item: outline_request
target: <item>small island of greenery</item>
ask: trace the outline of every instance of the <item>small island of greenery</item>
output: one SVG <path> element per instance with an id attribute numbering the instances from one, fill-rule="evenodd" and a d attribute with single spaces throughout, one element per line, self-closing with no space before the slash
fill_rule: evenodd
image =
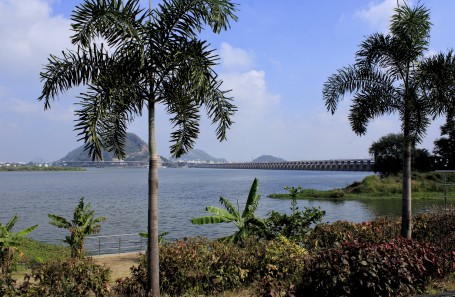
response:
<path id="1" fill-rule="evenodd" d="M 28 166 L 30 165 L 25 165 L 23 166 L 0 166 L 0 172 L 19 171 L 86 171 L 86 168 L 80 167 L 73 167 L 53 166 L 40 166 L 34 165 Z"/>
<path id="2" fill-rule="evenodd" d="M 300 187 L 296 199 L 359 199 L 380 198 L 384 199 L 391 198 L 401 198 L 402 192 L 402 175 L 393 175 L 381 178 L 377 175 L 366 176 L 361 182 L 355 182 L 343 188 L 328 190 L 305 189 Z M 414 199 L 441 198 L 444 196 L 443 174 L 434 172 L 430 173 L 414 173 L 412 176 L 412 191 Z M 289 193 L 284 194 L 278 193 L 268 195 L 270 197 L 280 199 L 292 199 Z M 449 174 L 447 177 L 447 184 L 454 184 L 455 180 L 455 174 Z M 455 186 L 447 187 L 448 194 L 453 196 L 455 190 Z"/>

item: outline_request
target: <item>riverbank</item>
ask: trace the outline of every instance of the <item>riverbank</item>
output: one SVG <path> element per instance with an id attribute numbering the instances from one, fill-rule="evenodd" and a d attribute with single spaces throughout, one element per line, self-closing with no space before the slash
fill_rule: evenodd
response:
<path id="1" fill-rule="evenodd" d="M 319 199 L 340 200 L 344 199 L 348 200 L 363 199 L 394 199 L 401 198 L 402 192 L 402 175 L 397 175 L 381 178 L 376 175 L 366 176 L 361 182 L 355 182 L 343 188 L 328 190 L 318 190 L 301 188 L 298 193 L 296 199 Z M 444 198 L 444 174 L 431 172 L 433 173 L 414 173 L 412 176 L 412 195 L 413 199 L 439 199 Z M 447 177 L 447 183 L 451 185 L 447 187 L 447 196 L 455 196 L 455 174 L 449 174 Z M 291 199 L 289 193 L 284 194 L 278 193 L 268 195 L 270 198 L 281 199 Z"/>
<path id="2" fill-rule="evenodd" d="M 86 168 L 80 167 L 72 167 L 52 166 L 4 166 L 0 166 L 0 172 L 6 172 L 29 171 L 86 171 Z"/>

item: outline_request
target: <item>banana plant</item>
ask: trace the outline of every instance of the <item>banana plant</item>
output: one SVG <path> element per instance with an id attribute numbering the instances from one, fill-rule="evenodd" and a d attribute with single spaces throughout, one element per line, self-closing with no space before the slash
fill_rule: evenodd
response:
<path id="1" fill-rule="evenodd" d="M 72 220 L 70 221 L 61 216 L 53 214 L 48 214 L 48 216 L 51 220 L 49 223 L 59 228 L 67 229 L 70 233 L 70 235 L 65 237 L 64 242 L 68 243 L 71 249 L 71 257 L 76 258 L 80 258 L 84 257 L 84 242 L 86 237 L 92 234 L 96 234 L 100 231 L 101 227 L 100 223 L 105 221 L 106 217 L 94 217 L 94 210 L 91 210 L 91 204 L 89 203 L 85 204 L 84 197 L 82 197 L 79 202 L 74 211 Z"/>
<path id="2" fill-rule="evenodd" d="M 35 225 L 24 230 L 16 232 L 12 231 L 12 229 L 18 221 L 19 217 L 15 214 L 8 222 L 5 226 L 0 222 L 0 262 L 1 274 L 8 277 L 12 271 L 12 261 L 14 252 L 14 248 L 19 245 L 19 239 L 24 236 L 36 229 L 39 225 Z"/>
<path id="3" fill-rule="evenodd" d="M 265 224 L 262 219 L 255 217 L 254 212 L 256 211 L 261 196 L 257 194 L 258 186 L 258 179 L 255 178 L 250 189 L 247 201 L 244 209 L 241 214 L 237 200 L 237 208 L 227 199 L 221 196 L 219 202 L 224 206 L 224 209 L 219 207 L 211 206 L 206 207 L 206 210 L 212 215 L 194 218 L 190 221 L 194 224 L 198 225 L 224 223 L 232 223 L 239 229 L 234 234 L 220 239 L 223 241 L 227 241 L 238 242 L 249 235 L 251 234 L 250 226 L 260 226 Z"/>

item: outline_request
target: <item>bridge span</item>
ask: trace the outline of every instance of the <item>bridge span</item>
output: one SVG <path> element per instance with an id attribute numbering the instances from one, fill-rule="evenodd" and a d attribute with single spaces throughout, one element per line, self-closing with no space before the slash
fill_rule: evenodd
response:
<path id="1" fill-rule="evenodd" d="M 373 171 L 373 167 L 374 161 L 370 159 L 347 159 L 343 160 L 330 160 L 308 161 L 291 161 L 285 162 L 255 163 L 251 162 L 237 163 L 197 163 L 189 164 L 190 167 L 201 168 L 211 168 L 234 169 L 256 169 L 279 170 L 310 170 L 333 171 Z"/>

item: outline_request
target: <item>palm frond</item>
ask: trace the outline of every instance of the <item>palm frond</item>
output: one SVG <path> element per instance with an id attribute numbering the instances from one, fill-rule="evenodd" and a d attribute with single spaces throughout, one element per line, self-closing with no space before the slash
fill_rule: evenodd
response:
<path id="1" fill-rule="evenodd" d="M 85 47 L 89 47 L 96 37 L 102 38 L 106 40 L 110 47 L 114 47 L 127 40 L 138 39 L 143 28 L 142 24 L 149 14 L 139 7 L 139 0 L 129 0 L 125 2 L 120 0 L 109 1 L 105 0 L 91 0 L 77 6 L 72 15 L 72 28 L 75 33 L 71 38 L 73 44 L 79 44 Z"/>
<path id="2" fill-rule="evenodd" d="M 450 112 L 450 110 L 455 110 L 455 56 L 452 49 L 447 54 L 439 53 L 431 57 L 424 59 L 420 64 L 415 74 L 415 80 L 418 85 L 420 94 L 429 102 L 432 102 L 430 109 L 430 113 L 437 116 Z"/>
<path id="3" fill-rule="evenodd" d="M 415 7 L 411 7 L 406 3 L 398 5 L 391 19 L 390 31 L 401 43 L 400 47 L 407 56 L 407 61 L 414 61 L 423 55 L 423 54 L 428 48 L 431 26 L 429 9 L 425 8 L 424 5 L 419 3 Z"/>
<path id="4" fill-rule="evenodd" d="M 63 58 L 52 55 L 48 58 L 48 63 L 45 67 L 45 71 L 40 73 L 41 81 L 44 81 L 42 93 L 38 100 L 44 100 L 45 104 L 45 109 L 50 108 L 50 101 L 56 98 L 61 93 L 81 84 L 86 84 L 96 78 L 99 74 L 103 72 L 111 60 L 106 49 L 102 46 L 94 46 L 89 50 L 79 48 L 78 51 L 62 51 Z"/>
<path id="5" fill-rule="evenodd" d="M 171 133 L 171 142 L 173 143 L 170 148 L 171 153 L 173 157 L 179 157 L 193 147 L 195 140 L 199 133 L 199 122 L 200 118 L 198 106 L 192 97 L 188 97 L 187 92 L 178 87 L 174 90 L 170 90 L 166 93 L 173 96 L 171 101 L 167 104 L 167 113 L 172 115 L 171 122 L 176 130 Z"/>

